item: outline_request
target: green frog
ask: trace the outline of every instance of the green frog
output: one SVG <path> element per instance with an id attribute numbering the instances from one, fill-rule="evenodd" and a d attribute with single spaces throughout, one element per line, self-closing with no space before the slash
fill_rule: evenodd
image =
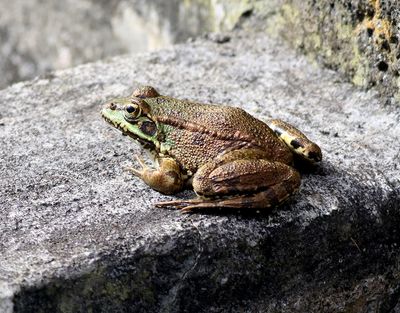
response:
<path id="1" fill-rule="evenodd" d="M 176 200 L 156 203 L 156 207 L 175 207 L 186 213 L 205 208 L 246 208 L 263 209 L 279 205 L 298 191 L 301 181 L 299 173 L 293 166 L 293 157 L 295 153 L 309 162 L 319 162 L 322 158 L 321 149 L 296 128 L 283 121 L 274 119 L 263 122 L 239 108 L 221 105 L 203 104 L 161 95 L 153 87 L 144 86 L 135 90 L 130 97 L 115 99 L 105 104 L 101 112 L 104 119 L 124 134 L 136 140 L 152 153 L 157 162 L 156 168 L 148 167 L 140 157 L 136 156 L 141 168 L 128 168 L 132 173 L 154 189 L 164 194 L 174 194 L 191 185 L 198 197 L 187 200 Z"/>

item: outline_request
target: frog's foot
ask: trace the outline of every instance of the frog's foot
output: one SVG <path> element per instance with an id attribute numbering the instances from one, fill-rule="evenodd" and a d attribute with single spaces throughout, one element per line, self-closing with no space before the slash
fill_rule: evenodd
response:
<path id="1" fill-rule="evenodd" d="M 176 200 L 161 202 L 156 203 L 155 206 L 159 208 L 170 208 L 179 209 L 181 213 L 192 213 L 199 210 L 205 209 L 209 209 L 216 208 L 214 209 L 229 208 L 235 208 L 230 201 L 224 200 L 206 200 L 199 198 L 195 199 L 185 200 Z M 233 200 L 232 198 L 228 200 Z"/>
<path id="2" fill-rule="evenodd" d="M 171 208 L 180 209 L 181 212 L 186 213 L 190 213 L 191 209 L 200 205 L 203 207 L 205 207 L 201 205 L 205 203 L 209 203 L 208 201 L 198 198 L 199 199 L 182 200 L 178 200 L 166 201 L 155 203 L 155 206 L 159 208 Z"/>
<path id="3" fill-rule="evenodd" d="M 300 156 L 300 157 L 313 163 L 318 162 L 322 160 L 322 153 L 320 147 L 305 136 L 303 133 L 293 126 L 279 119 L 271 119 L 266 122 L 269 127 L 273 130 L 280 140 L 284 142 L 291 150 L 294 153 Z"/>
<path id="4" fill-rule="evenodd" d="M 148 185 L 154 189 L 162 193 L 167 194 L 172 194 L 177 192 L 183 189 L 184 183 L 179 165 L 173 159 L 169 158 L 165 158 L 159 159 L 159 168 L 155 169 L 148 167 L 145 163 L 139 156 L 135 155 L 136 160 L 138 161 L 141 166 L 141 169 L 137 169 L 132 167 L 126 168 L 136 176 L 140 178 Z"/>
<path id="5" fill-rule="evenodd" d="M 204 199 L 200 198 L 187 200 L 175 200 L 156 203 L 155 206 L 161 208 L 173 207 L 173 208 L 178 209 L 183 213 L 192 213 L 199 210 L 206 209 L 222 209 L 236 209 L 236 210 L 245 208 L 248 209 L 266 209 L 278 206 L 285 202 L 289 197 L 296 190 L 292 188 L 291 193 L 288 193 L 288 188 L 291 188 L 292 182 L 282 182 L 272 186 L 265 190 L 252 195 L 242 195 L 224 199 Z"/>
<path id="6" fill-rule="evenodd" d="M 230 201 L 224 200 L 207 200 L 200 198 L 195 199 L 185 200 L 175 200 L 155 203 L 155 206 L 159 208 L 170 208 L 179 209 L 181 213 L 192 213 L 195 211 L 205 209 L 210 209 L 215 208 L 213 209 L 228 208 L 235 208 Z M 228 200 L 233 200 L 232 198 Z"/>
<path id="7" fill-rule="evenodd" d="M 141 168 L 142 169 L 137 169 L 133 167 L 127 167 L 124 169 L 130 172 L 134 175 L 140 178 L 144 175 L 145 172 L 149 170 L 149 168 L 145 163 L 143 159 L 137 155 L 134 155 L 135 158 L 138 163 L 140 164 Z"/>

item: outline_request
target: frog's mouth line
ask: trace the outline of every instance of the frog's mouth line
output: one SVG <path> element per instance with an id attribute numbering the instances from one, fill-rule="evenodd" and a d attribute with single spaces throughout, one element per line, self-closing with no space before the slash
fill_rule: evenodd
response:
<path id="1" fill-rule="evenodd" d="M 121 123 L 114 121 L 113 121 L 102 114 L 103 119 L 108 123 L 114 126 L 114 127 L 122 132 L 122 135 L 127 136 L 140 143 L 143 147 L 143 148 L 151 150 L 155 150 L 155 145 L 151 142 L 145 140 L 141 138 L 135 134 L 131 132 L 129 132 L 127 126 L 124 127 L 122 121 Z"/>
<path id="2" fill-rule="evenodd" d="M 116 128 L 120 130 L 125 135 L 130 135 L 130 134 L 127 129 L 127 127 L 124 127 L 120 124 L 123 124 L 115 121 L 113 121 L 105 116 L 106 115 L 102 115 L 103 119 L 108 123 L 112 125 Z"/>

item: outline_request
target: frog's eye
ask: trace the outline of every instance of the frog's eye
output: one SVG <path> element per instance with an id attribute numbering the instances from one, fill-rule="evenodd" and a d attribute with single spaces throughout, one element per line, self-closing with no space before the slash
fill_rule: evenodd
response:
<path id="1" fill-rule="evenodd" d="M 142 114 L 141 109 L 138 105 L 132 104 L 128 104 L 130 105 L 125 106 L 125 112 L 124 116 L 126 120 L 131 121 L 136 119 Z"/>
<path id="2" fill-rule="evenodd" d="M 134 107 L 130 105 L 126 107 L 126 111 L 129 113 L 131 113 L 135 112 L 135 107 Z"/>

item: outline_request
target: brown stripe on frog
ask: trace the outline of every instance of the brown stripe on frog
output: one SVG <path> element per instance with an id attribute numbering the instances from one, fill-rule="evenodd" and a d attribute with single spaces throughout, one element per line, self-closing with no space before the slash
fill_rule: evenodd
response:
<path id="1" fill-rule="evenodd" d="M 184 129 L 188 131 L 201 133 L 206 134 L 212 137 L 223 140 L 238 140 L 250 143 L 254 145 L 262 147 L 265 143 L 254 139 L 252 136 L 245 135 L 238 131 L 234 133 L 224 133 L 212 130 L 208 128 L 198 124 L 192 122 L 186 121 L 182 119 L 169 116 L 157 116 L 157 121 L 169 125 L 173 126 L 180 129 Z"/>

